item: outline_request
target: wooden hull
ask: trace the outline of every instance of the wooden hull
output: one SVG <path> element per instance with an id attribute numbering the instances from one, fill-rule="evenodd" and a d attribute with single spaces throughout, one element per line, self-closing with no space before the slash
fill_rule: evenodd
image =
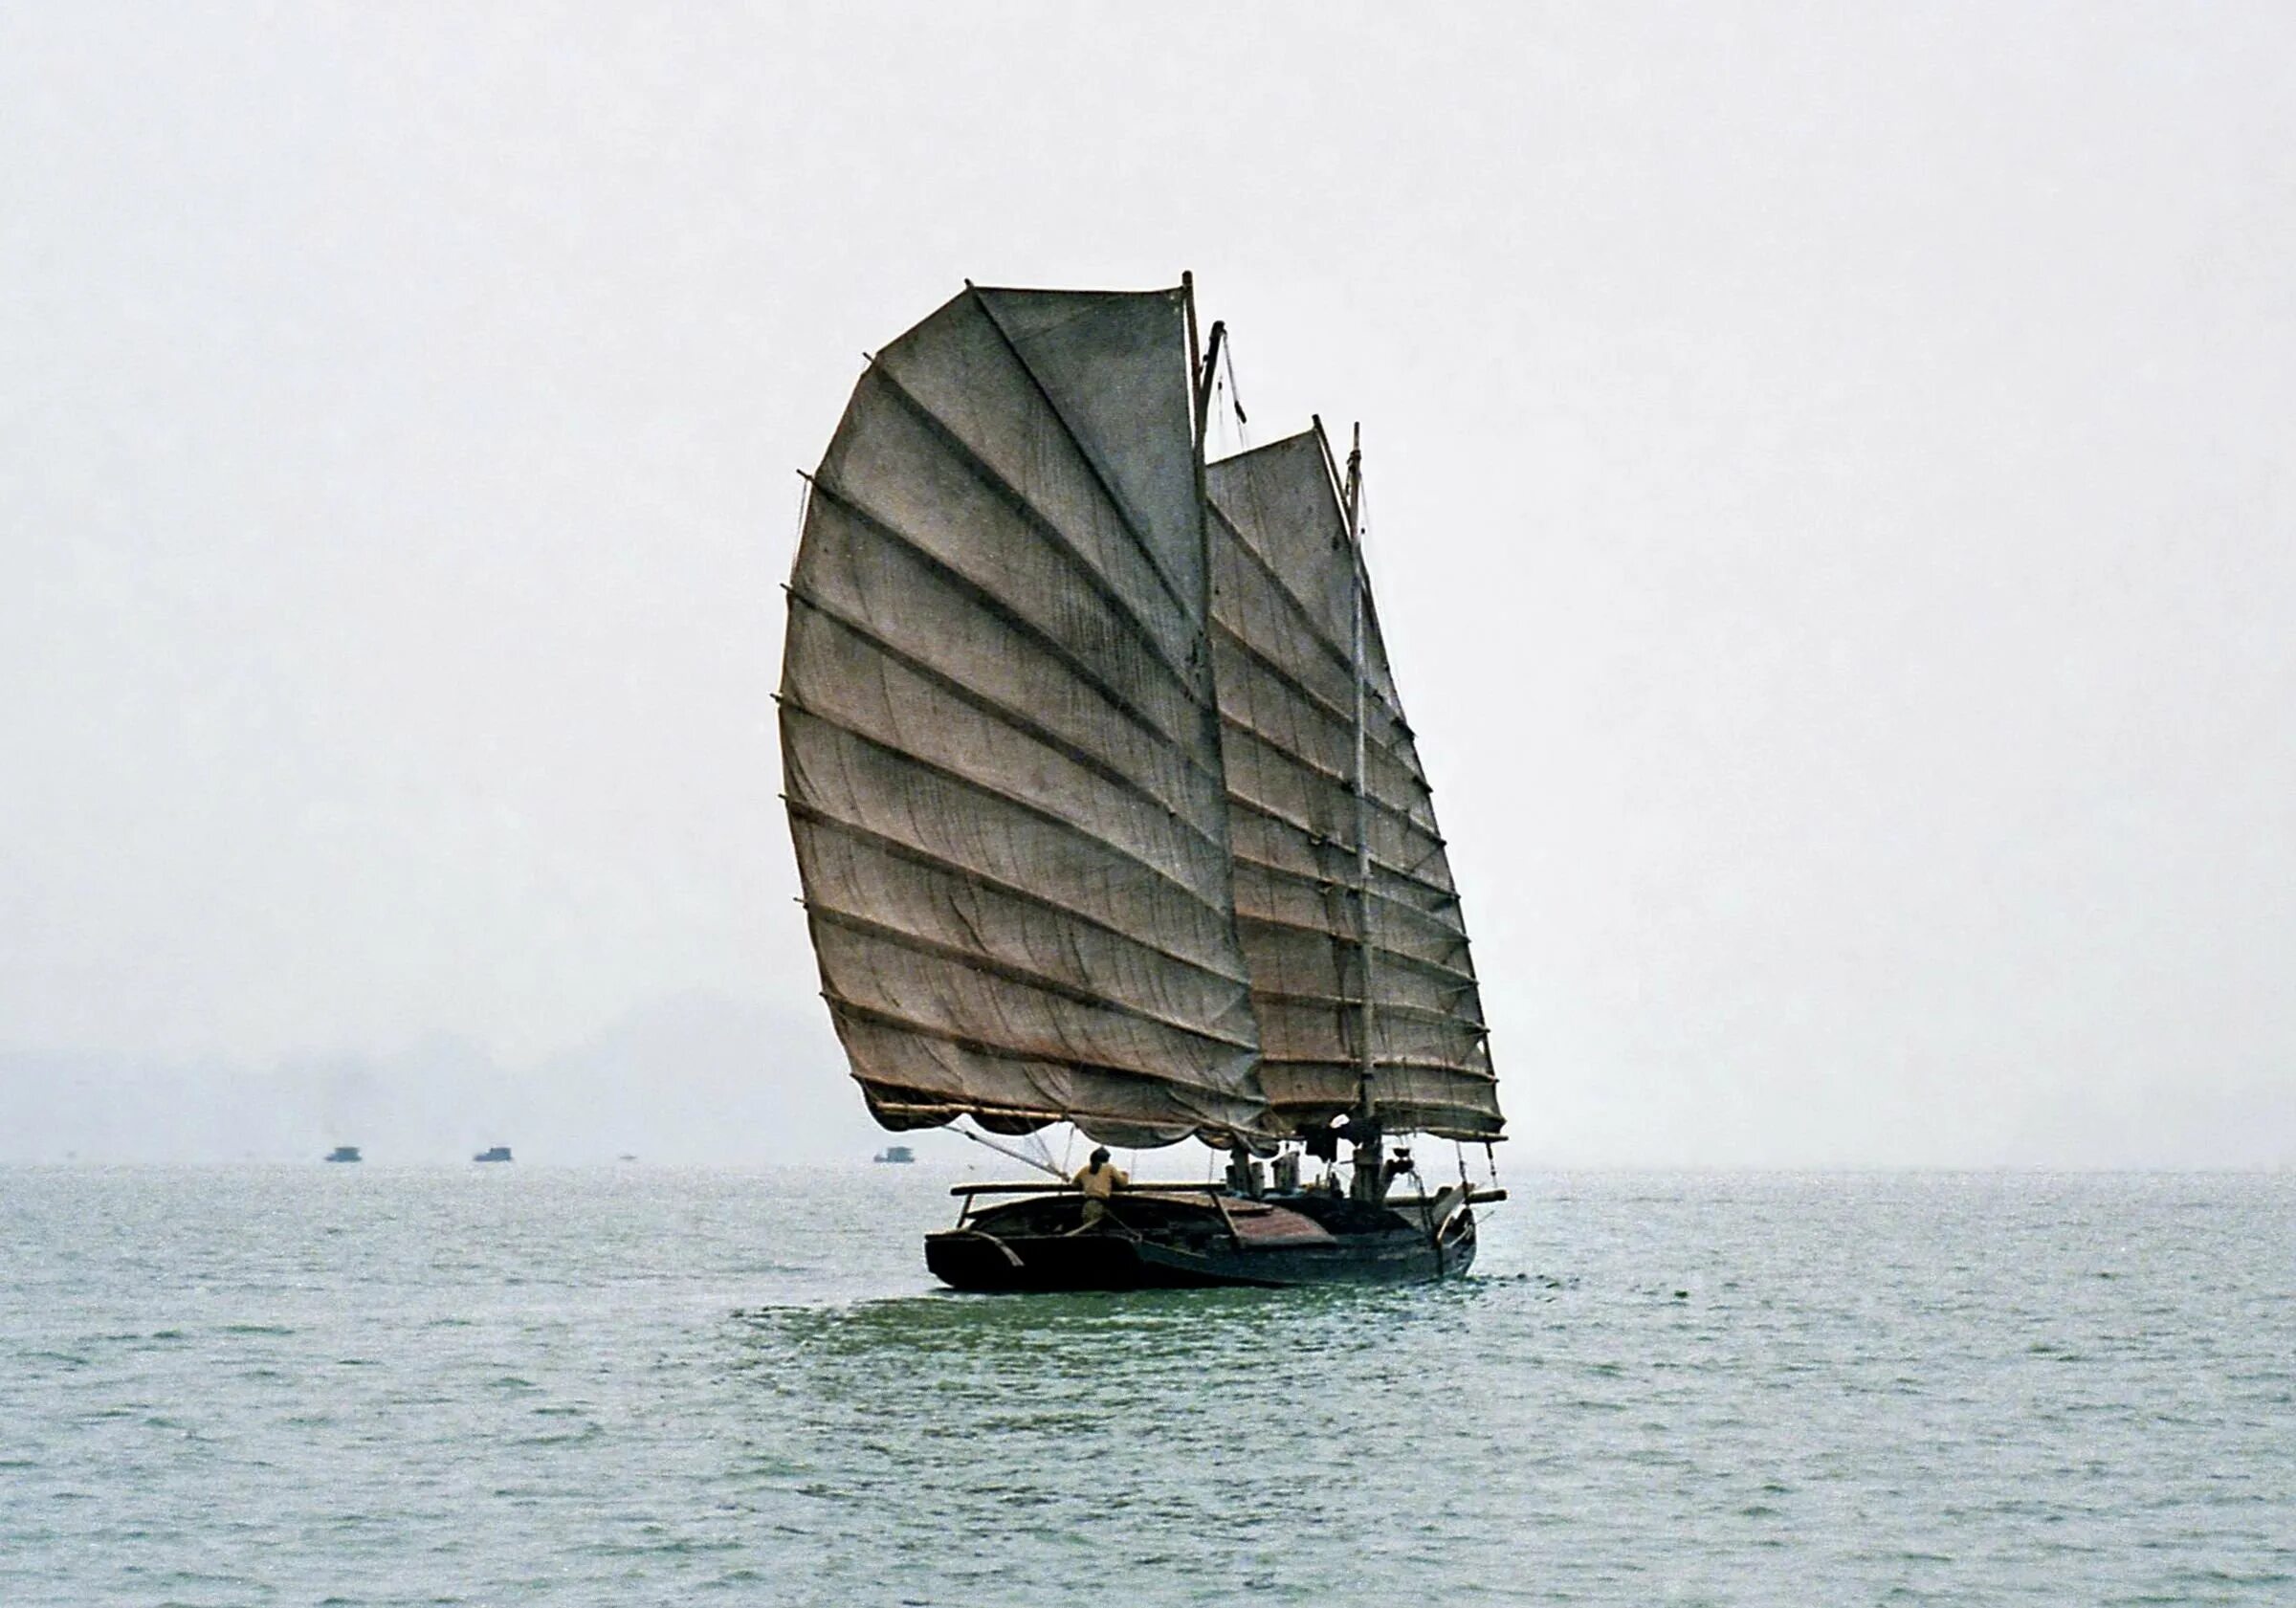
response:
<path id="1" fill-rule="evenodd" d="M 926 1237 L 927 1267 L 947 1286 L 969 1291 L 1035 1292 L 1218 1287 L 1279 1288 L 1330 1285 L 1423 1283 L 1463 1274 L 1471 1267 L 1477 1245 L 1472 1209 L 1460 1208 L 1432 1232 L 1428 1223 L 1395 1211 L 1325 1198 L 1258 1203 L 1120 1198 L 1098 1225 L 1081 1228 L 1082 1202 L 1072 1196 L 1039 1198 L 986 1209 L 952 1230 Z"/>

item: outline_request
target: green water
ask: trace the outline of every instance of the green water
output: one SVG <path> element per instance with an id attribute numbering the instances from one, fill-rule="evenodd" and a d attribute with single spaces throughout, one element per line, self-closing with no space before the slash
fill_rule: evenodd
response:
<path id="1" fill-rule="evenodd" d="M 1433 1289 L 996 1299 L 936 1292 L 916 1239 L 947 1220 L 946 1178 L 920 1167 L 772 1173 L 503 1168 L 400 1170 L 0 1170 L 0 1603 L 1052 1603 L 1077 1595 L 1127 1603 L 2275 1603 L 2296 1600 L 2296 1187 L 2288 1177 L 1583 1177 L 1512 1178 L 1516 1200 L 1488 1216 L 1476 1276 Z"/>

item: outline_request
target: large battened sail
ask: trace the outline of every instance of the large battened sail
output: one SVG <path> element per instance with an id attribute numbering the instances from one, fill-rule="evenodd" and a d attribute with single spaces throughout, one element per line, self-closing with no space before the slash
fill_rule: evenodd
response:
<path id="1" fill-rule="evenodd" d="M 814 480 L 792 582 L 781 713 L 787 800 L 823 987 L 854 1074 L 879 1122 L 896 1130 L 971 1117 L 993 1131 L 1017 1134 L 1064 1118 L 1107 1143 L 1137 1146 L 1269 1129 L 1248 980 L 1235 926 L 1224 778 L 1205 616 L 1204 542 L 1183 295 L 968 290 L 877 355 L 863 376 Z"/>
<path id="2" fill-rule="evenodd" d="M 1263 1047 L 1262 1081 L 1280 1127 L 1318 1125 L 1358 1108 L 1368 1067 L 1370 1105 L 1389 1130 L 1485 1140 L 1502 1127 L 1465 925 L 1414 737 L 1405 720 L 1320 431 L 1310 431 L 1209 466 L 1214 643 L 1235 868 L 1235 902 Z M 1364 800 L 1356 800 L 1359 710 Z M 1358 820 L 1369 854 L 1358 855 Z"/>
<path id="3" fill-rule="evenodd" d="M 780 706 L 786 796 L 822 985 L 852 1071 L 879 1123 L 899 1130 L 969 1119 L 1009 1134 L 1066 1119 L 1102 1142 L 1138 1148 L 1189 1136 L 1263 1143 L 1368 1111 L 1387 1132 L 1493 1139 L 1502 1128 L 1466 931 L 1423 768 L 1389 670 L 1351 526 L 1319 429 L 1206 467 L 1188 295 L 967 289 L 871 361 L 813 481 L 793 576 Z"/>

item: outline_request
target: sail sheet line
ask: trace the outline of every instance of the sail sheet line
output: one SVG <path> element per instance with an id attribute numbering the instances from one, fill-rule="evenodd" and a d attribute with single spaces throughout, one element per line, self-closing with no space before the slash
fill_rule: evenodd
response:
<path id="1" fill-rule="evenodd" d="M 841 837 L 856 841 L 927 870 L 944 872 L 993 893 L 1027 905 L 1131 945 L 1155 958 L 1230 984 L 1246 985 L 1247 978 L 1148 941 L 1102 918 L 1032 890 L 939 856 L 916 846 L 839 818 L 796 799 L 784 797 L 791 816 Z"/>
<path id="2" fill-rule="evenodd" d="M 1156 1070 L 1089 1059 L 1067 1051 L 1004 1045 L 857 1002 L 825 989 L 822 996 L 833 1012 L 909 1034 L 944 1043 L 976 1054 L 1000 1060 L 1037 1063 L 1186 1090 L 1224 1104 L 1234 1103 L 1233 1091 L 1164 1070 Z M 1138 1121 L 1137 1113 L 1125 1120 Z"/>
<path id="3" fill-rule="evenodd" d="M 874 649 L 877 652 L 967 705 L 1049 749 L 1114 786 L 1172 814 L 1174 819 L 1215 849 L 1225 852 L 1226 845 L 1180 811 L 1190 801 L 1168 798 L 1114 763 L 1013 708 L 982 693 L 976 687 L 890 643 L 871 628 L 792 587 L 791 600 Z M 1208 782 L 1211 778 L 1207 768 L 1195 765 L 1193 773 Z"/>
<path id="4" fill-rule="evenodd" d="M 1183 598 L 1179 583 L 1168 571 L 1146 535 L 1144 524 L 1127 498 L 1120 495 L 1099 455 L 1092 450 L 1068 414 L 1016 341 L 992 303 L 968 280 L 966 292 L 1029 382 L 1146 562 L 1163 586 L 1169 600 L 1184 612 L 1196 606 Z"/>
<path id="5" fill-rule="evenodd" d="M 1018 513 L 1039 538 L 1063 554 L 1115 618 L 1122 620 L 1147 648 L 1155 658 L 1185 691 L 1189 700 L 1201 707 L 1209 703 L 1204 690 L 1186 668 L 1173 661 L 1159 636 L 1136 607 L 1064 530 L 879 363 L 868 370 L 863 379 L 876 381 L 922 424 L 969 475 Z"/>
<path id="6" fill-rule="evenodd" d="M 1259 1047 L 1252 1041 L 1173 1019 L 1113 995 L 1085 988 L 972 949 L 926 937 L 894 926 L 804 900 L 805 907 L 814 919 L 862 934 L 910 951 L 946 960 L 1085 1005 L 1112 1011 L 1249 1054 Z"/>
<path id="7" fill-rule="evenodd" d="M 1175 736 L 1143 707 L 1098 672 L 1091 664 L 1009 604 L 828 479 L 811 482 L 817 494 L 926 567 L 942 583 L 1028 640 L 1146 733 L 1159 740 L 1171 743 Z M 1180 676 L 1160 652 L 1151 658 L 1185 693 L 1191 709 L 1200 712 L 1203 706 L 1203 693 L 1192 678 Z M 1217 774 L 1197 757 L 1182 751 L 1176 758 L 1198 773 L 1209 777 Z M 791 584 L 792 595 L 806 596 L 803 590 Z M 822 607 L 820 601 L 807 596 L 806 601 Z"/>
<path id="8" fill-rule="evenodd" d="M 1121 860 L 1218 914 L 1225 915 L 1229 906 L 1203 893 L 1155 861 L 1120 844 L 1093 833 L 1057 811 L 978 780 L 953 768 L 929 760 L 835 717 L 811 709 L 785 694 L 777 696 L 782 711 L 818 723 L 916 770 L 971 792 L 1048 825 L 1091 847 Z M 1184 826 L 1190 834 L 1202 838 L 1201 830 L 1189 823 Z"/>

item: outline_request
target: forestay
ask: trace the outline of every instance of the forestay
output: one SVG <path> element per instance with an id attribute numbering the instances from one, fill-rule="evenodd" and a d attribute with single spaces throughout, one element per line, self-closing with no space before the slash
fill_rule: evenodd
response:
<path id="1" fill-rule="evenodd" d="M 1480 1140 L 1498 1136 L 1502 1124 L 1465 925 L 1413 735 L 1403 716 L 1367 590 L 1364 595 L 1365 810 L 1370 882 L 1358 915 L 1355 776 L 1357 556 L 1319 432 L 1312 430 L 1210 466 L 1213 642 L 1235 860 L 1234 897 L 1263 1047 L 1262 1081 L 1280 1127 L 1318 1125 L 1358 1106 L 1368 958 L 1373 1105 L 1388 1130 Z"/>
<path id="2" fill-rule="evenodd" d="M 880 353 L 866 371 L 814 480 L 793 579 L 781 706 L 786 793 L 822 984 L 853 1072 L 879 1122 L 898 1130 L 969 1117 L 1005 1134 L 1067 1118 L 1102 1142 L 1135 1147 L 1268 1128 L 1247 976 L 1238 942 L 1204 603 L 1203 544 L 1182 295 L 968 290 Z"/>

